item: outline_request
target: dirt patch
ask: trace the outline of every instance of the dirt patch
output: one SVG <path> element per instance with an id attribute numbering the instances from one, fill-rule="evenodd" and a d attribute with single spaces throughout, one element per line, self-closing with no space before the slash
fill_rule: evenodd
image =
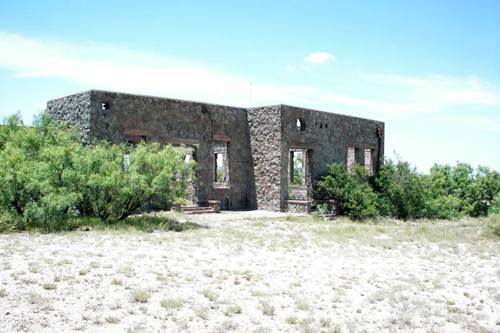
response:
<path id="1" fill-rule="evenodd" d="M 94 231 L 43 235 L 37 234 L 18 234 L 0 235 L 0 332 L 7 332 L 115 332 L 202 331 L 217 332 L 236 331 L 247 332 L 302 331 L 349 332 L 374 331 L 497 332 L 500 328 L 500 246 L 498 241 L 485 239 L 424 238 L 441 224 L 429 225 L 431 229 L 418 232 L 399 230 L 404 226 L 390 225 L 374 226 L 367 230 L 365 226 L 299 222 L 282 213 L 249 212 L 245 213 L 228 213 L 191 217 L 192 221 L 208 227 L 179 233 L 174 232 Z M 479 229 L 465 224 L 467 232 L 478 233 Z"/>

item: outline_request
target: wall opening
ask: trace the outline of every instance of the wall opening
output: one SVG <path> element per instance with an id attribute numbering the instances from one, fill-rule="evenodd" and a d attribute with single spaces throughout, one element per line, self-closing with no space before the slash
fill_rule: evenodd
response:
<path id="1" fill-rule="evenodd" d="M 305 170 L 304 161 L 304 151 L 296 150 L 290 152 L 291 163 L 290 164 L 291 169 L 290 172 L 290 183 L 294 185 L 303 185 L 304 181 Z"/>
<path id="2" fill-rule="evenodd" d="M 368 148 L 364 150 L 364 165 L 367 171 L 369 176 L 372 176 L 374 172 L 373 171 L 373 150 Z"/>
<path id="3" fill-rule="evenodd" d="M 305 121 L 303 119 L 299 118 L 297 118 L 296 121 L 296 127 L 298 131 L 304 131 L 306 127 Z"/>
<path id="4" fill-rule="evenodd" d="M 292 149 L 289 150 L 288 173 L 288 200 L 309 200 L 310 196 L 310 181 L 309 166 L 310 150 L 304 149 Z"/>
<path id="5" fill-rule="evenodd" d="M 228 165 L 227 142 L 215 142 L 214 145 L 214 169 L 213 178 L 214 186 L 219 187 L 227 187 L 229 184 L 229 170 Z"/>
<path id="6" fill-rule="evenodd" d="M 356 164 L 356 151 L 355 153 L 356 148 L 354 147 L 348 147 L 347 150 L 347 169 L 349 172 L 352 171 Z"/>
<path id="7" fill-rule="evenodd" d="M 110 108 L 110 103 L 108 102 L 101 102 L 101 108 L 103 111 L 111 109 Z"/>

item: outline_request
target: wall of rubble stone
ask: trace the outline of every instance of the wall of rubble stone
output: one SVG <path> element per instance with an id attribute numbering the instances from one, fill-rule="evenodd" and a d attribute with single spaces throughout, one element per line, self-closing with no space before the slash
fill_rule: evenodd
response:
<path id="1" fill-rule="evenodd" d="M 90 118 L 90 139 L 107 140 L 114 143 L 149 141 L 165 144 L 196 145 L 198 200 L 203 203 L 209 200 L 221 200 L 221 209 L 239 209 L 256 208 L 255 188 L 253 178 L 252 161 L 249 148 L 250 142 L 246 110 L 240 108 L 155 97 L 93 90 L 90 94 L 90 103 L 86 102 L 84 111 L 80 111 L 81 107 L 71 106 L 76 103 L 67 97 L 49 102 L 49 109 L 54 109 L 49 113 L 56 119 L 66 120 L 73 112 L 81 112 Z M 229 161 L 229 185 L 224 187 L 213 187 L 214 161 L 213 147 L 214 141 L 227 142 Z M 107 104 L 107 110 L 102 107 L 103 102 Z M 85 132 L 88 124 L 84 123 Z M 81 126 L 77 121 L 72 123 Z M 71 103 L 64 107 L 65 102 Z M 61 108 L 55 106 L 61 104 Z"/>
<path id="2" fill-rule="evenodd" d="M 305 193 L 311 193 L 317 182 L 328 170 L 328 165 L 334 162 L 346 163 L 348 147 L 359 147 L 358 163 L 364 163 L 364 148 L 372 151 L 372 163 L 375 167 L 383 162 L 384 137 L 377 137 L 377 129 L 385 130 L 383 122 L 283 105 L 247 109 L 218 105 L 146 96 L 92 90 L 50 101 L 46 104 L 49 115 L 79 128 L 85 141 L 97 139 L 120 143 L 144 140 L 168 144 L 195 145 L 198 164 L 197 190 L 199 201 L 221 200 L 221 209 L 248 209 L 287 210 L 288 190 L 289 149 L 306 149 L 309 162 Z M 214 142 L 226 142 L 229 160 L 229 186 L 214 186 Z M 297 118 L 304 123 L 302 130 L 297 129 Z"/>
<path id="3" fill-rule="evenodd" d="M 281 105 L 249 109 L 247 112 L 250 135 L 250 140 L 253 163 L 257 203 L 258 208 L 278 211 L 282 209 L 283 202 L 281 199 L 281 172 L 282 168 L 281 159 L 281 119 L 280 115 Z"/>
<path id="4" fill-rule="evenodd" d="M 49 101 L 47 104 L 47 110 L 48 115 L 55 119 L 57 119 L 79 129 L 83 142 L 89 143 L 91 136 L 91 121 L 90 106 L 91 102 L 90 91 L 75 94 Z"/>
<path id="5" fill-rule="evenodd" d="M 383 136 L 379 139 L 377 135 L 377 128 L 385 129 L 383 122 L 337 114 L 283 105 L 281 113 L 283 147 L 282 151 L 283 169 L 282 180 L 288 176 L 288 150 L 292 148 L 299 148 L 308 149 L 310 175 L 312 179 L 312 187 L 316 186 L 317 181 L 328 171 L 328 165 L 335 162 L 347 163 L 347 147 L 358 147 L 361 152 L 365 149 L 372 149 L 372 161 L 375 168 L 377 164 L 377 157 L 380 166 L 383 161 L 384 154 L 383 150 L 384 144 Z M 301 132 L 297 127 L 297 118 L 304 122 L 305 127 Z M 288 193 L 288 181 L 281 186 L 284 194 Z M 364 164 L 364 154 L 359 154 L 361 158 L 356 163 Z"/>

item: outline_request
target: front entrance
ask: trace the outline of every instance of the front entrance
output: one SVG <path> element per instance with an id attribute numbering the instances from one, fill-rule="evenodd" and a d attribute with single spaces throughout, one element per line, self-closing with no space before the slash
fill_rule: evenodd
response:
<path id="1" fill-rule="evenodd" d="M 309 162 L 310 158 L 310 150 L 306 149 L 293 148 L 289 149 L 288 172 L 288 179 L 287 211 L 300 212 L 309 212 L 311 205 L 311 182 Z"/>

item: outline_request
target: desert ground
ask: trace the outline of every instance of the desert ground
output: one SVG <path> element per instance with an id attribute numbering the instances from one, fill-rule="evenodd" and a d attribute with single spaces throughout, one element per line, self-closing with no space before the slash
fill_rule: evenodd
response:
<path id="1" fill-rule="evenodd" d="M 368 226 L 343 220 L 316 222 L 310 218 L 257 211 L 203 215 L 193 217 L 177 216 L 201 224 L 203 228 L 181 232 L 160 232 L 146 233 L 134 230 L 103 230 L 77 231 L 53 234 L 19 233 L 0 235 L 0 332 L 359 332 L 500 332 L 500 241 L 481 236 L 482 230 L 477 219 L 434 223 L 388 222 Z"/>

